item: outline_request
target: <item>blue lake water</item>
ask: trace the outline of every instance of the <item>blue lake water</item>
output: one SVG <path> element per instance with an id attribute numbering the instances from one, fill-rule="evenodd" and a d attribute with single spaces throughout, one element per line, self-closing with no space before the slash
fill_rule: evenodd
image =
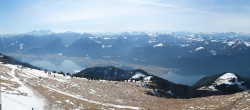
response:
<path id="1" fill-rule="evenodd" d="M 204 77 L 206 76 L 204 75 L 182 75 L 175 73 L 170 72 L 161 76 L 159 77 L 161 77 L 175 83 L 189 85 L 191 86 L 192 85 L 199 80 Z"/>
<path id="2" fill-rule="evenodd" d="M 55 61 L 49 60 L 51 61 L 45 60 L 36 60 L 29 63 L 31 64 L 51 71 L 55 70 L 58 71 L 62 71 L 66 73 L 70 73 L 72 74 L 80 71 L 86 68 L 86 66 L 81 66 L 70 60 L 53 60 Z M 180 84 L 191 85 L 195 83 L 197 81 L 205 76 L 206 75 L 181 75 L 176 73 L 170 72 L 166 74 L 159 76 L 161 77 L 172 82 Z"/>
<path id="3" fill-rule="evenodd" d="M 75 73 L 80 71 L 81 70 L 85 69 L 85 67 L 84 66 L 80 66 L 78 65 L 74 62 L 70 60 L 64 60 L 60 61 L 60 63 L 57 62 L 57 63 L 49 61 L 43 60 L 35 60 L 37 61 L 32 61 L 31 64 L 35 66 L 36 66 L 49 70 L 53 71 L 53 70 L 66 72 L 67 74 L 67 72 L 70 73 Z"/>

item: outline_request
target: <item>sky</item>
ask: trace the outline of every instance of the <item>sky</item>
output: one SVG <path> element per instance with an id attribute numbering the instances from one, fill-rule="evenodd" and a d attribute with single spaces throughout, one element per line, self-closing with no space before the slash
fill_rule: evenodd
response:
<path id="1" fill-rule="evenodd" d="M 250 0 L 0 0 L 0 34 L 20 33 L 29 32 L 35 30 L 51 30 L 57 32 L 73 31 L 74 32 L 123 32 L 142 31 L 151 32 L 174 31 L 205 32 L 239 32 L 250 33 Z"/>

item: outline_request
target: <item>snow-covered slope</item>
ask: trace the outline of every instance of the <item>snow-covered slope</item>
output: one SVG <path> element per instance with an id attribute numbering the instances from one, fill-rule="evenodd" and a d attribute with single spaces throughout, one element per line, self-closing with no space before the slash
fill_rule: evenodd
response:
<path id="1" fill-rule="evenodd" d="M 85 95 L 79 95 L 85 90 L 77 91 L 80 93 L 74 93 L 75 89 L 79 89 L 84 85 L 78 85 L 77 81 L 75 84 L 72 80 L 70 76 L 64 76 L 61 74 L 49 72 L 46 72 L 42 70 L 38 70 L 25 67 L 20 65 L 4 64 L 0 64 L 0 69 L 2 77 L 3 82 L 2 83 L 2 103 L 3 110 L 31 110 L 32 108 L 35 110 L 54 110 L 55 107 L 58 110 L 62 110 L 66 109 L 71 108 L 70 110 L 91 109 L 96 109 L 96 107 L 104 108 L 109 109 L 141 109 L 138 107 L 130 106 L 118 104 L 109 103 L 90 99 L 90 97 L 87 98 L 81 97 Z M 99 95 L 95 93 L 101 92 L 106 93 L 95 89 L 97 88 L 89 88 L 90 94 Z M 44 98 L 39 96 L 44 96 L 48 101 L 49 99 L 50 104 L 47 104 L 44 100 Z M 66 88 L 62 85 L 67 85 Z M 87 106 L 83 104 L 89 105 Z M 85 80 L 87 79 L 82 79 Z"/>
<path id="2" fill-rule="evenodd" d="M 32 89 L 28 87 L 16 77 L 16 73 L 17 74 L 15 70 L 19 67 L 18 66 L 9 64 L 5 64 L 5 67 L 1 65 L 3 65 L 4 64 L 0 64 L 1 74 L 1 88 L 2 106 L 3 110 L 31 110 L 32 108 L 35 110 L 43 110 L 44 108 L 45 103 L 43 98 L 37 95 Z M 6 68 L 6 67 L 8 67 L 10 68 Z"/>
<path id="3" fill-rule="evenodd" d="M 207 85 L 199 88 L 197 89 L 200 90 L 204 90 L 217 91 L 221 91 L 231 93 L 233 93 L 246 90 L 250 89 L 250 87 L 249 82 L 248 82 L 241 78 L 237 75 L 233 73 L 225 73 L 215 79 L 211 84 L 205 84 Z"/>
<path id="4" fill-rule="evenodd" d="M 219 77 L 215 82 L 216 85 L 226 84 L 231 85 L 235 84 L 239 86 L 242 86 L 240 85 L 244 82 L 243 81 L 239 82 L 238 79 L 238 78 L 235 74 L 231 73 L 225 73 L 225 74 Z M 232 80 L 235 79 L 234 81 Z"/>

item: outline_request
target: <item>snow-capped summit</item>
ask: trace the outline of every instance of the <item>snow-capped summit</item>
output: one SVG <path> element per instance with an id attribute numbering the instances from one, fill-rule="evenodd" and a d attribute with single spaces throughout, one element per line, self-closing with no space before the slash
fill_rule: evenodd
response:
<path id="1" fill-rule="evenodd" d="M 204 90 L 215 91 L 219 91 L 229 93 L 233 93 L 242 91 L 250 89 L 250 82 L 241 77 L 236 74 L 227 72 L 221 75 L 217 75 L 209 77 L 206 77 L 202 79 L 198 82 L 197 83 L 200 83 L 198 90 Z M 196 84 L 197 87 L 198 84 Z"/>
<path id="2" fill-rule="evenodd" d="M 158 47 L 162 47 L 166 45 L 162 43 L 158 43 L 160 44 L 157 44 L 153 46 L 154 48 Z"/>
<path id="3" fill-rule="evenodd" d="M 228 46 L 229 46 L 233 48 L 248 48 L 250 46 L 249 42 L 245 41 L 241 39 L 237 39 L 234 41 L 230 41 L 228 42 Z"/>
<path id="4" fill-rule="evenodd" d="M 198 47 L 194 50 L 197 51 L 205 49 L 204 47 Z"/>
<path id="5" fill-rule="evenodd" d="M 237 84 L 239 85 L 243 82 L 238 82 L 238 77 L 233 73 L 225 73 L 225 74 L 219 77 L 215 82 L 215 84 L 219 85 L 224 84 L 230 84 L 228 85 Z M 236 79 L 233 81 L 231 80 Z"/>

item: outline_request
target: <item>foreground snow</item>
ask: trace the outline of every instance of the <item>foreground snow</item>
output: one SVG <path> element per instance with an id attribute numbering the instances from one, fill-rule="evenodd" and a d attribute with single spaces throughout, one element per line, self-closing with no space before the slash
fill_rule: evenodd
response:
<path id="1" fill-rule="evenodd" d="M 29 94 L 29 96 L 25 96 L 17 95 L 2 93 L 2 106 L 3 110 L 32 110 L 32 107 L 35 110 L 43 110 L 44 103 L 43 102 L 43 101 L 33 96 L 30 96 L 33 94 Z"/>
<path id="2" fill-rule="evenodd" d="M 2 91 L 2 106 L 3 110 L 32 110 L 32 108 L 35 110 L 43 110 L 45 104 L 42 98 L 37 96 L 35 93 L 15 76 L 15 71 L 18 67 L 16 65 L 12 65 L 8 64 L 4 66 L 6 66 L 12 69 L 11 70 L 9 73 L 9 74 L 12 78 L 10 80 L 20 85 L 19 87 L 12 91 L 8 90 L 7 89 L 3 87 L 1 93 Z M 3 76 L 2 75 L 2 79 L 8 79 Z"/>
<path id="3" fill-rule="evenodd" d="M 57 83 L 46 85 L 48 84 L 43 83 L 37 85 L 41 86 L 47 90 L 52 92 L 56 92 L 58 94 L 63 94 L 64 96 L 68 96 L 85 102 L 99 105 L 109 107 L 120 109 L 140 109 L 142 108 L 132 106 L 122 105 L 109 103 L 97 101 L 85 98 L 79 95 L 70 93 L 66 91 L 61 90 L 57 87 L 59 83 L 64 84 L 62 83 L 67 83 L 67 85 L 70 78 L 69 76 L 64 77 L 63 75 L 53 73 L 50 75 L 44 71 L 33 69 L 23 67 L 9 64 L 6 64 L 7 67 L 11 68 L 11 72 L 9 74 L 11 75 L 12 79 L 9 80 L 14 81 L 21 85 L 18 89 L 17 91 L 19 91 L 22 93 L 27 93 L 27 96 L 16 95 L 10 94 L 5 94 L 3 95 L 5 99 L 3 101 L 3 105 L 5 105 L 4 110 L 31 110 L 32 108 L 35 110 L 43 110 L 44 104 L 45 106 L 44 102 L 35 95 L 30 88 L 29 88 L 21 81 L 19 80 L 22 80 L 32 86 L 34 86 L 34 82 L 27 81 L 30 79 L 36 79 L 35 82 L 47 79 L 51 81 L 56 81 Z M 15 71 L 19 71 L 18 76 L 17 78 L 15 75 Z M 70 100 L 66 100 L 67 103 L 74 105 Z M 61 103 L 60 99 L 58 102 Z M 81 109 L 80 107 L 76 109 Z M 5 78 L 3 79 L 7 79 L 9 78 Z M 93 89 L 92 92 L 94 91 Z M 50 96 L 53 97 L 55 96 Z"/>

